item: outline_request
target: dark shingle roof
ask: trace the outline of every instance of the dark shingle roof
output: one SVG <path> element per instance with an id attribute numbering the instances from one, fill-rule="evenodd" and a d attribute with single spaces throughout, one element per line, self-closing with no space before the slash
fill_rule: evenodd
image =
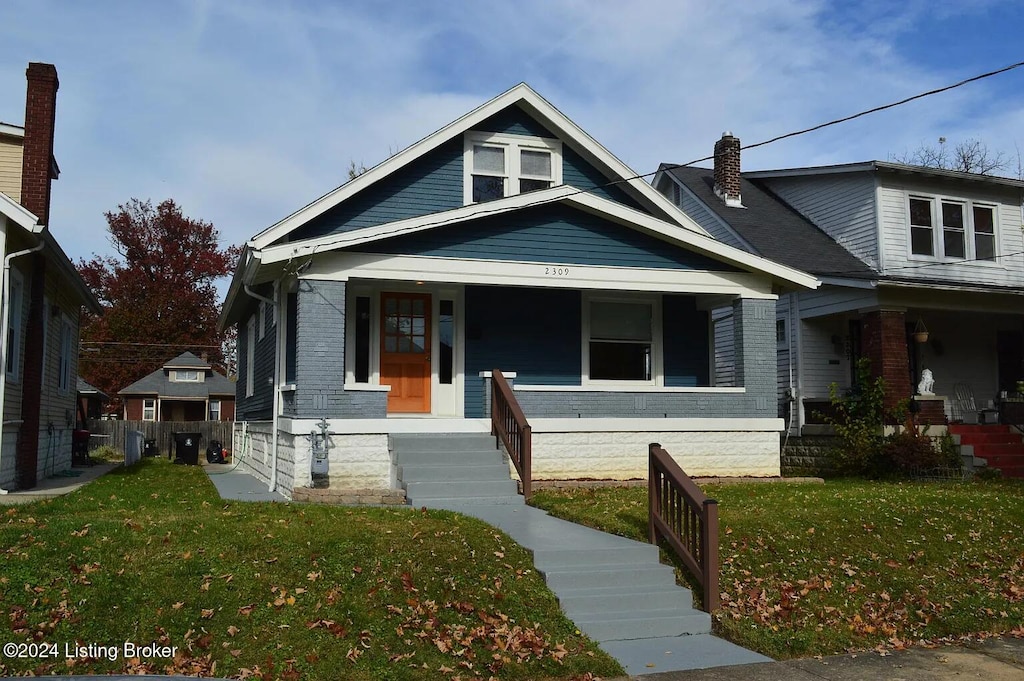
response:
<path id="1" fill-rule="evenodd" d="M 758 255 L 815 275 L 857 278 L 877 278 L 877 273 L 759 183 L 741 177 L 741 193 L 743 208 L 728 207 L 714 192 L 713 170 L 704 168 L 686 167 L 668 168 L 663 163 L 662 168 L 688 188 L 696 197 L 735 231 Z"/>
<path id="2" fill-rule="evenodd" d="M 210 395 L 235 395 L 235 384 L 224 376 L 210 368 L 210 365 L 191 353 L 187 352 L 169 361 L 161 368 L 119 391 L 118 395 L 157 395 L 161 397 L 194 398 L 204 398 Z M 170 382 L 167 367 L 208 368 L 204 382 Z"/>
<path id="3" fill-rule="evenodd" d="M 77 391 L 79 394 L 96 395 L 104 401 L 109 400 L 109 396 L 87 382 L 83 378 L 79 377 L 77 379 Z"/>

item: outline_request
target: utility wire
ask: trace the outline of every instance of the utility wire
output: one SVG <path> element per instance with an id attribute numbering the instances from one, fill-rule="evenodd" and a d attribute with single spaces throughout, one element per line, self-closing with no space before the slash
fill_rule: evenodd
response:
<path id="1" fill-rule="evenodd" d="M 1002 68 L 976 75 L 952 84 L 913 95 L 897 101 L 875 107 L 850 115 L 832 120 L 807 128 L 779 135 L 769 139 L 747 145 L 741 146 L 741 150 L 762 147 L 786 139 L 806 134 L 882 111 L 898 107 L 913 101 L 955 89 L 971 83 L 995 76 L 1024 66 L 1024 60 Z M 691 166 L 704 161 L 712 160 L 717 156 L 713 154 L 681 164 L 663 164 L 657 170 L 614 180 L 589 188 L 580 189 L 552 198 L 548 198 L 519 206 L 520 210 L 558 201 L 579 194 L 588 193 L 652 176 L 662 171 Z M 443 226 L 462 221 L 458 218 L 446 218 L 422 224 L 417 227 L 417 231 L 428 228 Z M 338 239 L 315 245 L 309 255 L 310 261 L 320 248 L 329 248 L 351 239 L 340 236 Z M 472 217 L 477 218 L 507 211 L 503 206 L 489 210 L 475 212 Z M 380 234 L 378 238 L 402 233 L 406 228 L 397 228 L 391 231 Z"/>

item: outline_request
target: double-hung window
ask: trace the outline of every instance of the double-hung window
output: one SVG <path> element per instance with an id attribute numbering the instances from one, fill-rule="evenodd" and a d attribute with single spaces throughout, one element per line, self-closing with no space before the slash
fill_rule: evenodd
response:
<path id="1" fill-rule="evenodd" d="M 156 417 L 156 399 L 143 399 L 143 421 L 155 421 Z"/>
<path id="2" fill-rule="evenodd" d="M 585 339 L 587 353 L 585 370 L 590 381 L 627 381 L 653 384 L 656 374 L 654 363 L 656 354 L 655 332 L 657 310 L 654 302 L 647 300 L 613 300 L 591 299 L 585 302 L 588 322 L 588 333 Z"/>
<path id="3" fill-rule="evenodd" d="M 466 170 L 465 177 L 465 203 L 478 203 L 549 188 L 561 184 L 561 144 L 556 140 L 542 138 L 492 133 L 467 133 L 465 139 L 464 162 Z"/>
<path id="4" fill-rule="evenodd" d="M 221 421 L 221 404 L 220 400 L 209 400 L 209 411 L 208 420 L 213 421 Z"/>
<path id="5" fill-rule="evenodd" d="M 997 220 L 995 206 L 966 200 L 919 196 L 910 196 L 909 201 L 910 237 L 911 255 L 962 260 L 995 260 L 997 254 L 995 225 Z"/>

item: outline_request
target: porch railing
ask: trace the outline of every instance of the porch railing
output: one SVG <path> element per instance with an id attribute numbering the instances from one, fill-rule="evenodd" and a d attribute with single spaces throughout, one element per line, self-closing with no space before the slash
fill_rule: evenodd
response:
<path id="1" fill-rule="evenodd" d="M 716 500 L 708 498 L 687 475 L 661 445 L 653 442 L 649 447 L 649 540 L 657 545 L 662 538 L 678 556 L 703 589 L 703 604 L 706 611 L 711 612 L 719 606 L 718 510 Z"/>
<path id="2" fill-rule="evenodd" d="M 507 381 L 500 370 L 492 370 L 491 408 L 492 435 L 499 436 L 520 477 L 524 498 L 529 501 L 531 493 L 531 466 L 532 430 Z"/>

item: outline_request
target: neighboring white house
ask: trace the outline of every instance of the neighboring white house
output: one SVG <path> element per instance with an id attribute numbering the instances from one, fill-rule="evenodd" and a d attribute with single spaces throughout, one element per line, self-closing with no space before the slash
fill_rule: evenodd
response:
<path id="1" fill-rule="evenodd" d="M 723 241 L 815 274 L 824 282 L 820 289 L 783 294 L 777 307 L 777 347 L 780 414 L 791 418 L 796 433 L 828 402 L 830 383 L 849 388 L 855 359 L 869 357 L 874 372 L 887 380 L 889 404 L 914 394 L 924 367 L 934 373 L 936 398 L 920 400 L 925 420 L 940 424 L 954 409 L 954 385 L 969 385 L 982 408 L 1024 379 L 1024 235 L 1021 230 L 1024 181 L 878 161 L 829 166 L 739 173 L 739 140 L 729 138 L 725 150 L 735 162 L 713 169 L 663 167 L 654 184 L 686 213 Z M 725 203 L 721 186 L 730 181 L 736 188 L 735 206 Z"/>

